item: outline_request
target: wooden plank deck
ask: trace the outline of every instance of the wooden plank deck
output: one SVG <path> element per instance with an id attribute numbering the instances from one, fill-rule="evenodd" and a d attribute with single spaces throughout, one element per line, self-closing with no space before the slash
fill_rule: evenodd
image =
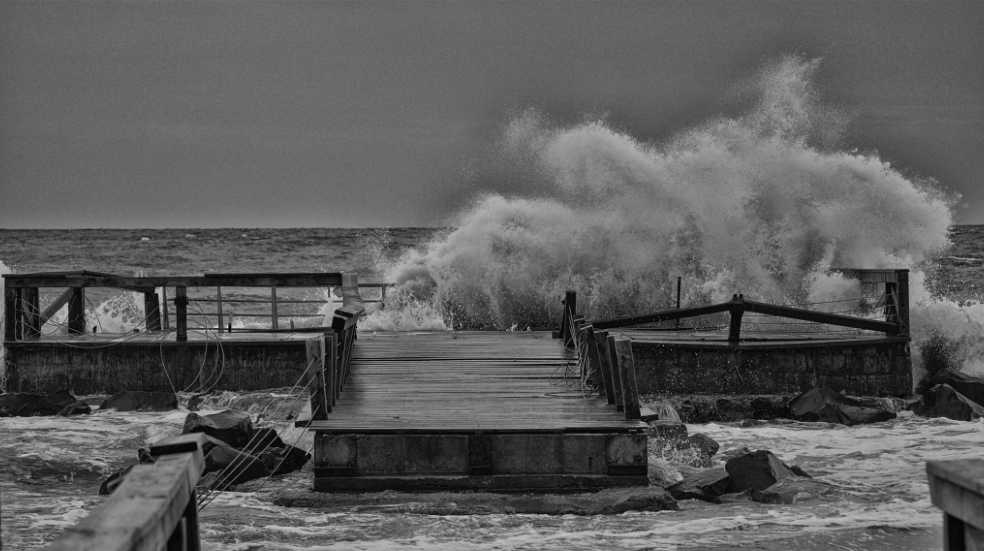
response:
<path id="1" fill-rule="evenodd" d="M 403 333 L 361 332 L 354 348 L 351 373 L 332 412 L 323 420 L 312 421 L 310 427 L 315 433 L 315 489 L 325 491 L 477 489 L 504 491 L 568 491 L 646 484 L 646 423 L 627 419 L 605 400 L 580 390 L 576 357 L 548 333 L 460 332 Z"/>
<path id="2" fill-rule="evenodd" d="M 546 332 L 503 333 L 499 332 L 369 333 L 362 332 L 355 345 L 352 372 L 338 403 L 327 419 L 313 422 L 310 428 L 325 433 L 361 432 L 366 433 L 508 431 L 607 431 L 645 428 L 645 423 L 627 420 L 604 400 L 579 389 L 576 358 Z"/>

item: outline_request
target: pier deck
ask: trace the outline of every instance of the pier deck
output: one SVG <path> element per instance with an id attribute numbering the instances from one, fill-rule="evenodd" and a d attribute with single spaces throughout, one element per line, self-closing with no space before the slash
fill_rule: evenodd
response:
<path id="1" fill-rule="evenodd" d="M 576 357 L 548 333 L 461 332 L 379 333 L 361 331 L 354 347 L 351 375 L 330 415 L 309 425 L 315 436 L 315 488 L 321 490 L 484 488 L 515 491 L 533 489 L 569 490 L 646 483 L 646 423 L 627 419 L 606 401 L 579 390 Z"/>

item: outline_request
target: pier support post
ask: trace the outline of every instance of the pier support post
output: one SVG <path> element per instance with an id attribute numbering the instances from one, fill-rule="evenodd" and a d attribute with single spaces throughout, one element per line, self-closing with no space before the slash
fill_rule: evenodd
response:
<path id="1" fill-rule="evenodd" d="M 624 400 L 622 374 L 616 349 L 614 336 L 608 335 L 606 339 L 607 343 L 607 349 L 613 382 L 614 405 L 617 411 L 624 411 Z"/>
<path id="2" fill-rule="evenodd" d="M 161 321 L 159 301 L 159 295 L 152 289 L 144 292 L 145 327 L 147 331 L 161 331 Z"/>
<path id="3" fill-rule="evenodd" d="M 175 286 L 175 296 L 174 300 L 175 304 L 176 330 L 176 340 L 180 342 L 187 342 L 187 306 L 188 302 L 187 295 L 187 288 L 184 286 Z"/>
<path id="4" fill-rule="evenodd" d="M 18 289 L 12 288 L 6 288 L 4 294 L 4 340 L 8 341 L 12 341 L 16 340 L 17 314 L 18 313 L 17 306 Z"/>
<path id="5" fill-rule="evenodd" d="M 84 287 L 73 287 L 71 296 L 68 303 L 68 333 L 77 335 L 86 333 L 85 306 L 85 291 Z"/>
<path id="6" fill-rule="evenodd" d="M 329 378 L 329 367 L 331 353 L 334 349 L 333 343 L 334 335 L 325 335 L 321 338 L 308 340 L 306 346 L 306 353 L 310 371 L 310 395 L 311 417 L 312 421 L 327 419 L 327 415 L 331 410 L 332 401 Z"/>
<path id="7" fill-rule="evenodd" d="M 743 294 L 735 294 L 732 299 L 729 310 L 730 314 L 729 333 L 729 343 L 733 344 L 737 344 L 740 340 L 741 325 L 744 311 L 744 305 Z"/>
<path id="8" fill-rule="evenodd" d="M 616 402 L 615 395 L 615 381 L 608 340 L 608 332 L 599 332 L 594 334 L 594 344 L 597 351 L 597 355 L 603 379 L 605 396 L 608 404 L 613 406 Z"/>
<path id="9" fill-rule="evenodd" d="M 614 342 L 622 388 L 625 420 L 636 420 L 641 418 L 641 416 L 633 355 L 631 345 L 631 340 L 627 339 L 616 339 Z"/>
<path id="10" fill-rule="evenodd" d="M 277 291 L 276 287 L 271 287 L 271 309 L 272 329 L 279 329 L 279 317 L 278 306 Z"/>

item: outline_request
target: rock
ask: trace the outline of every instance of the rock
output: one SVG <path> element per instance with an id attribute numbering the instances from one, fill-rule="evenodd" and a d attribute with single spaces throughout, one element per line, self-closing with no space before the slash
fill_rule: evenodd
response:
<path id="1" fill-rule="evenodd" d="M 758 450 L 729 459 L 725 465 L 725 469 L 731 478 L 733 491 L 754 490 L 763 490 L 781 480 L 798 476 L 794 472 L 773 454 L 765 450 Z"/>
<path id="2" fill-rule="evenodd" d="M 949 368 L 938 371 L 927 376 L 920 384 L 920 389 L 925 396 L 927 390 L 931 390 L 939 385 L 947 385 L 955 391 L 976 404 L 984 404 L 984 379 L 972 376 L 952 368 Z"/>
<path id="3" fill-rule="evenodd" d="M 296 471 L 302 468 L 311 459 L 311 454 L 302 449 L 291 446 L 286 446 L 282 448 L 272 448 L 263 453 L 260 458 L 264 463 L 269 471 L 274 475 L 284 474 Z"/>
<path id="4" fill-rule="evenodd" d="M 749 495 L 753 501 L 774 504 L 792 504 L 815 499 L 833 492 L 833 488 L 829 485 L 822 482 L 807 478 L 785 478 L 763 490 L 752 490 Z"/>
<path id="5" fill-rule="evenodd" d="M 230 486 L 251 480 L 268 476 L 271 472 L 265 462 L 260 457 L 238 450 L 227 445 L 217 445 L 205 456 L 205 473 L 217 472 L 217 479 L 208 487 L 224 489 Z"/>
<path id="6" fill-rule="evenodd" d="M 269 447 L 278 448 L 284 448 L 287 446 L 279 436 L 275 430 L 267 427 L 255 429 L 254 435 L 250 439 L 249 447 L 255 450 L 263 450 Z"/>
<path id="7" fill-rule="evenodd" d="M 178 408 L 178 401 L 176 395 L 171 392 L 143 391 L 134 390 L 126 390 L 110 397 L 101 403 L 100 409 L 115 409 L 119 411 L 169 411 Z"/>
<path id="8" fill-rule="evenodd" d="M 197 432 L 201 432 L 218 439 L 236 448 L 242 448 L 247 444 L 254 433 L 254 429 L 249 414 L 244 412 L 232 410 L 225 410 L 217 413 L 203 416 L 193 412 L 188 414 L 185 420 L 182 434 Z"/>
<path id="9" fill-rule="evenodd" d="M 805 421 L 820 421 L 851 425 L 879 422 L 895 418 L 896 414 L 892 411 L 864 405 L 861 401 L 840 394 L 826 387 L 817 387 L 800 394 L 789 403 L 789 412 L 794 419 Z"/>
<path id="10" fill-rule="evenodd" d="M 667 400 L 673 404 L 682 421 L 689 423 L 728 422 L 741 421 L 747 419 L 772 419 L 789 417 L 787 405 L 788 396 L 780 395 L 740 395 L 736 396 L 704 395 L 695 394 L 670 396 Z"/>
<path id="11" fill-rule="evenodd" d="M 784 396 L 759 396 L 752 399 L 750 403 L 751 414 L 752 418 L 759 420 L 770 420 L 790 417 L 788 405 L 788 398 Z"/>
<path id="12" fill-rule="evenodd" d="M 649 482 L 660 487 L 667 488 L 682 481 L 684 477 L 678 467 L 663 459 L 658 459 L 650 458 L 647 467 L 647 473 Z"/>
<path id="13" fill-rule="evenodd" d="M 0 396 L 0 417 L 17 416 L 57 415 L 70 406 L 77 409 L 79 401 L 70 391 L 64 390 L 46 394 L 36 393 L 7 393 Z"/>
<path id="14" fill-rule="evenodd" d="M 715 467 L 691 473 L 684 474 L 682 481 L 669 487 L 668 490 L 675 499 L 699 499 L 715 503 L 720 502 L 719 496 L 732 491 L 732 479 L 724 467 Z"/>
<path id="15" fill-rule="evenodd" d="M 915 408 L 915 413 L 925 417 L 945 417 L 956 420 L 970 421 L 984 416 L 984 406 L 972 400 L 947 384 L 940 384 L 924 392 L 922 403 Z"/>

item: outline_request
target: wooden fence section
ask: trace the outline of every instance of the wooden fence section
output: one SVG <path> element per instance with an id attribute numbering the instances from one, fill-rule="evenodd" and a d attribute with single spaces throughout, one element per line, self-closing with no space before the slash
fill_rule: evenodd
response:
<path id="1" fill-rule="evenodd" d="M 170 551 L 200 551 L 200 545 L 195 494 L 195 488 L 204 467 L 203 448 L 206 438 L 201 432 L 167 439 L 151 446 L 150 453 L 157 459 L 154 463 L 135 466 L 106 501 L 78 524 L 68 529 L 55 541 L 45 548 L 50 551 L 157 551 L 166 549 Z"/>
<path id="2" fill-rule="evenodd" d="M 932 503 L 943 510 L 943 542 L 945 551 L 964 551 L 984 549 L 984 459 L 967 459 L 969 460 L 931 461 L 926 464 Z"/>
<path id="3" fill-rule="evenodd" d="M 341 394 L 343 386 L 351 374 L 352 354 L 357 332 L 357 323 L 364 310 L 357 296 L 348 296 L 349 304 L 335 311 L 331 329 L 320 339 L 307 341 L 307 354 L 309 365 L 317 366 L 309 380 L 312 420 L 326 419 L 328 414 L 332 411 Z"/>
<path id="4" fill-rule="evenodd" d="M 5 301 L 4 340 L 9 341 L 35 340 L 41 337 L 41 329 L 58 311 L 67 305 L 68 310 L 67 323 L 69 334 L 85 334 L 85 292 L 87 288 L 114 288 L 143 294 L 145 318 L 143 330 L 150 332 L 175 329 L 177 341 L 186 341 L 189 328 L 189 318 L 215 319 L 215 323 L 199 328 L 205 330 L 233 332 L 231 318 L 267 318 L 270 328 L 239 329 L 235 331 L 325 331 L 325 327 L 294 327 L 293 317 L 321 317 L 320 313 L 288 313 L 282 307 L 310 303 L 327 304 L 330 300 L 298 300 L 278 296 L 277 288 L 326 288 L 330 294 L 336 289 L 343 302 L 356 297 L 362 302 L 385 303 L 388 283 L 359 283 L 354 274 L 330 273 L 212 273 L 199 276 L 125 276 L 88 271 L 5 274 Z M 258 297 L 238 298 L 223 294 L 223 288 L 269 288 L 268 298 Z M 269 305 L 269 312 L 236 312 L 230 307 L 253 303 Z M 40 292 L 42 288 L 66 288 L 42 309 Z M 378 288 L 378 297 L 362 300 L 359 289 Z M 207 297 L 189 295 L 189 289 L 215 291 Z M 215 310 L 189 309 L 189 304 L 207 304 Z M 279 321 L 290 317 L 290 328 L 282 328 Z"/>

